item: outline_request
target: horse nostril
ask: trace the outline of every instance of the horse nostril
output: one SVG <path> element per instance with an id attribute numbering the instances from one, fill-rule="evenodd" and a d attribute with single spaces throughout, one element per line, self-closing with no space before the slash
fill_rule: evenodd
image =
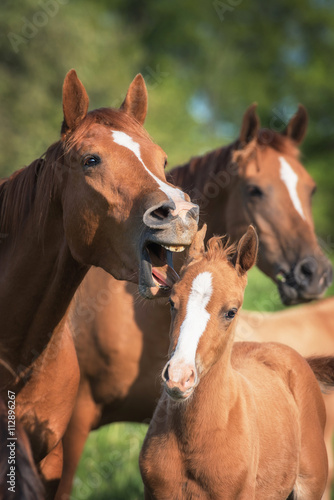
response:
<path id="1" fill-rule="evenodd" d="M 192 387 L 195 381 L 195 371 L 193 370 L 191 370 L 187 376 L 187 378 L 184 383 L 184 386 L 185 388 Z"/>
<path id="2" fill-rule="evenodd" d="M 145 212 L 143 218 L 144 223 L 149 227 L 154 228 L 160 228 L 167 227 L 166 224 L 169 224 L 172 217 L 171 213 L 175 208 L 175 204 L 170 201 L 163 201 L 152 207 Z"/>
<path id="3" fill-rule="evenodd" d="M 168 217 L 170 212 L 170 211 L 169 207 L 162 206 L 153 211 L 150 215 L 158 220 L 162 220 Z"/>
<path id="4" fill-rule="evenodd" d="M 165 368 L 163 372 L 162 377 L 164 382 L 168 382 L 169 380 L 169 363 L 168 363 Z"/>
<path id="5" fill-rule="evenodd" d="M 300 270 L 301 268 L 301 272 L 307 277 L 311 277 L 313 273 L 313 269 L 312 271 L 310 264 L 308 262 L 303 264 L 302 263 Z"/>
<path id="6" fill-rule="evenodd" d="M 187 214 L 187 217 L 192 218 L 198 223 L 199 217 L 199 208 L 197 205 L 192 208 L 192 210 L 191 208 Z"/>
<path id="7" fill-rule="evenodd" d="M 308 257 L 297 263 L 294 272 L 294 276 L 297 283 L 302 286 L 307 286 L 312 280 L 317 270 L 317 264 L 314 258 Z"/>

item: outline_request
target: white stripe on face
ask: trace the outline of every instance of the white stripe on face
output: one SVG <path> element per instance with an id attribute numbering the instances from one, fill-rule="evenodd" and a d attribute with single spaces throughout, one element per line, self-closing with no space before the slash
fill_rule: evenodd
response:
<path id="1" fill-rule="evenodd" d="M 127 134 L 123 132 L 119 131 L 112 131 L 112 135 L 115 143 L 127 148 L 134 153 L 137 158 L 141 163 L 150 176 L 156 181 L 159 186 L 160 190 L 166 194 L 168 198 L 174 201 L 185 201 L 184 193 L 180 190 L 171 186 L 170 186 L 162 181 L 149 170 L 144 163 L 141 157 L 140 149 L 140 145 L 136 142 Z"/>
<path id="2" fill-rule="evenodd" d="M 212 285 L 212 274 L 209 272 L 203 272 L 196 276 L 193 282 L 188 300 L 185 318 L 180 328 L 179 338 L 177 344 L 173 357 L 173 361 L 182 361 L 190 364 L 195 365 L 195 360 L 198 343 L 207 326 L 210 316 L 206 308 L 211 298 L 213 290 Z"/>
<path id="3" fill-rule="evenodd" d="M 294 206 L 296 210 L 304 220 L 306 220 L 300 200 L 297 191 L 298 176 L 294 171 L 288 162 L 280 155 L 279 160 L 281 165 L 280 170 L 280 176 L 287 188 L 291 199 Z"/>

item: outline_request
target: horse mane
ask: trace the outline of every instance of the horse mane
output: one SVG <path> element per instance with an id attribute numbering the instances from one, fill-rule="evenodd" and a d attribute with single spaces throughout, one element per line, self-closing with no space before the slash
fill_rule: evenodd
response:
<path id="1" fill-rule="evenodd" d="M 33 208 L 40 224 L 44 216 L 46 217 L 48 207 L 55 185 L 55 163 L 64 155 L 63 144 L 59 141 L 49 147 L 45 154 L 39 158 L 35 160 L 29 165 L 13 173 L 10 177 L 0 184 L 0 234 L 4 239 L 9 234 L 13 238 L 19 231 L 23 225 L 27 215 Z M 39 194 L 37 198 L 37 186 Z"/>
<path id="2" fill-rule="evenodd" d="M 63 135 L 62 139 L 50 146 L 44 154 L 29 165 L 15 172 L 8 178 L 0 182 L 0 242 L 10 236 L 12 240 L 18 234 L 24 223 L 28 214 L 33 210 L 40 233 L 48 213 L 48 208 L 57 188 L 57 179 L 61 178 L 64 166 L 64 155 L 70 154 L 76 147 L 92 126 L 96 123 L 130 133 L 134 133 L 138 136 L 151 139 L 149 135 L 136 119 L 127 114 L 123 111 L 109 108 L 101 108 L 96 110 L 89 112 L 81 124 L 71 133 Z"/>
<path id="3" fill-rule="evenodd" d="M 262 148 L 270 147 L 278 152 L 290 156 L 298 157 L 299 150 L 290 138 L 276 131 L 265 128 L 258 130 L 256 141 L 252 141 L 245 147 L 241 144 L 240 140 L 236 140 L 228 145 L 222 147 L 207 153 L 201 156 L 192 157 L 189 162 L 177 167 L 166 173 L 167 180 L 177 186 L 182 187 L 187 186 L 187 191 L 189 195 L 193 192 L 193 201 L 197 200 L 199 193 L 203 193 L 203 186 L 221 171 L 225 170 L 229 165 L 235 161 L 235 153 L 238 158 L 249 157 L 251 153 L 255 152 L 257 147 Z"/>
<path id="4" fill-rule="evenodd" d="M 166 173 L 167 181 L 172 183 L 177 186 L 185 188 L 187 185 L 187 191 L 189 195 L 193 190 L 198 189 L 198 191 L 202 192 L 203 187 L 210 178 L 210 174 L 214 175 L 228 165 L 232 158 L 232 152 L 236 149 L 237 141 L 207 153 L 201 156 L 192 157 L 189 162 L 177 167 Z M 196 195 L 198 198 L 198 193 L 191 198 L 196 202 Z"/>
<path id="5" fill-rule="evenodd" d="M 238 246 L 234 243 L 230 244 L 230 238 L 226 236 L 213 236 L 207 243 L 207 250 L 204 255 L 207 261 L 218 260 L 231 260 L 231 258 L 235 253 Z"/>

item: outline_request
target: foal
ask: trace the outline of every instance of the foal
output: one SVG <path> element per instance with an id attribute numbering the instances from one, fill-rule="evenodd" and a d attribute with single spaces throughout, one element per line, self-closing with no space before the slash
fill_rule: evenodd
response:
<path id="1" fill-rule="evenodd" d="M 242 304 L 247 278 L 246 274 L 256 261 L 258 242 L 254 228 L 250 226 L 236 248 L 224 247 L 218 238 L 212 238 L 208 244 L 208 251 L 204 253 L 204 231 L 199 232 L 191 248 L 188 262 L 182 271 L 181 280 L 174 288 L 171 297 L 172 312 L 170 358 L 163 371 L 164 390 L 150 425 L 140 456 L 140 466 L 145 488 L 145 499 L 205 499 L 284 500 L 288 498 L 319 500 L 325 488 L 327 473 L 327 459 L 323 436 L 325 412 L 322 396 L 316 379 L 306 360 L 289 347 L 274 343 L 233 343 L 237 316 Z M 330 377 L 331 358 L 323 370 Z"/>

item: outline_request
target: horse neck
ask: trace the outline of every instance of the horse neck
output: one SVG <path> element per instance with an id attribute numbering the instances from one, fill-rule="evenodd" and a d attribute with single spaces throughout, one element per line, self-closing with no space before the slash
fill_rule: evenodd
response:
<path id="1" fill-rule="evenodd" d="M 206 214 L 206 222 L 208 226 L 208 237 L 214 231 L 215 223 L 212 219 L 216 218 L 217 210 L 219 206 L 219 214 L 220 234 L 225 232 L 226 222 L 224 218 L 229 196 L 233 187 L 233 181 L 237 176 L 232 174 L 231 163 L 232 152 L 237 148 L 237 141 L 227 146 L 215 150 L 204 155 L 192 158 L 189 162 L 181 166 L 176 167 L 166 174 L 167 180 L 179 187 L 189 195 L 193 201 L 199 204 L 202 212 Z"/>
<path id="2" fill-rule="evenodd" d="M 229 336 L 222 354 L 200 381 L 193 394 L 185 404 L 176 403 L 168 398 L 168 413 L 170 421 L 170 425 L 175 429 L 179 439 L 185 443 L 192 442 L 192 436 L 197 438 L 199 435 L 206 436 L 208 432 L 217 426 L 223 430 L 228 423 L 230 410 L 234 407 L 235 402 L 239 395 L 238 382 L 238 377 L 231 364 L 231 355 L 233 346 L 235 326 Z"/>
<path id="3" fill-rule="evenodd" d="M 38 226 L 34 205 L 40 195 L 41 183 L 36 179 L 34 185 L 34 198 L 28 211 L 20 215 L 25 218 L 16 235 L 0 246 L 0 315 L 2 319 L 0 334 L 0 358 L 4 359 L 17 372 L 17 366 L 29 366 L 34 359 L 42 353 L 53 336 L 61 332 L 60 325 L 76 289 L 80 283 L 88 269 L 74 261 L 67 244 L 63 227 L 63 217 L 60 196 L 55 195 L 49 203 L 46 217 L 42 227 Z"/>

